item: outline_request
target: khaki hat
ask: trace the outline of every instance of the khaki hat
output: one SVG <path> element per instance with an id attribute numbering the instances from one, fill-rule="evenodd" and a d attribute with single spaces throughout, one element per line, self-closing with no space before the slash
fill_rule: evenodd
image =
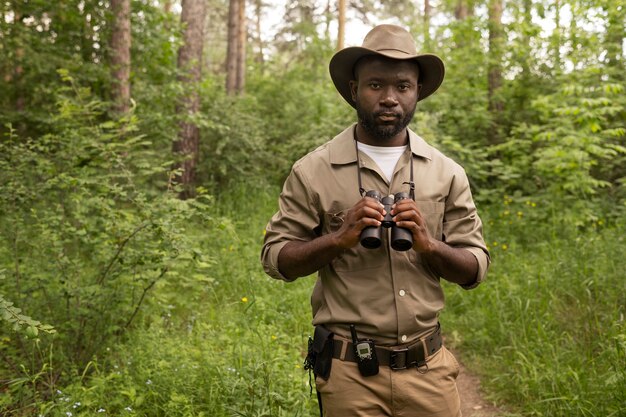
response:
<path id="1" fill-rule="evenodd" d="M 419 80 L 421 86 L 418 101 L 422 100 L 434 93 L 442 83 L 445 71 L 443 62 L 438 56 L 431 54 L 417 54 L 416 46 L 413 38 L 409 32 L 399 26 L 385 24 L 374 27 L 365 37 L 361 47 L 348 47 L 336 53 L 332 58 L 329 65 L 330 75 L 338 91 L 351 106 L 355 107 L 350 88 L 349 82 L 355 79 L 354 72 L 354 67 L 358 60 L 365 56 L 382 56 L 399 60 L 415 60 L 420 67 Z"/>

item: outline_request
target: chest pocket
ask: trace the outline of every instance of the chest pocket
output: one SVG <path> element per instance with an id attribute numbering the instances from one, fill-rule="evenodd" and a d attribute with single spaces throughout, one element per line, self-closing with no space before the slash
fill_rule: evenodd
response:
<path id="1" fill-rule="evenodd" d="M 416 204 L 422 216 L 426 221 L 428 230 L 431 236 L 436 239 L 441 241 L 443 237 L 443 219 L 445 207 L 445 203 L 441 202 L 427 201 L 416 201 Z"/>

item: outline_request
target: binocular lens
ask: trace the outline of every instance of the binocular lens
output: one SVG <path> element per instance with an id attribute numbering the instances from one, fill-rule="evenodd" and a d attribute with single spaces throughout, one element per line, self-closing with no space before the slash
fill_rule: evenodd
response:
<path id="1" fill-rule="evenodd" d="M 362 231 L 361 235 L 361 239 L 360 241 L 362 246 L 368 249 L 375 249 L 381 246 L 381 233 L 380 228 L 374 227 L 367 227 Z"/>
<path id="2" fill-rule="evenodd" d="M 413 244 L 412 237 L 407 238 L 405 237 L 393 236 L 394 232 L 400 231 L 400 228 L 393 228 L 392 231 L 392 237 L 391 246 L 394 250 L 399 251 L 406 251 L 412 248 Z M 405 230 L 407 229 L 402 229 Z"/>

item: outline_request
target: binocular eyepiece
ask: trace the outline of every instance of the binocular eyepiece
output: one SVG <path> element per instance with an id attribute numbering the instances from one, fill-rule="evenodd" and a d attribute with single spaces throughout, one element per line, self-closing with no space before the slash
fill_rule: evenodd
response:
<path id="1" fill-rule="evenodd" d="M 393 204 L 401 200 L 410 198 L 409 194 L 404 192 L 400 192 L 393 195 L 383 197 L 376 189 L 366 192 L 365 196 L 373 198 L 382 203 L 385 211 L 385 216 L 380 227 L 369 226 L 363 229 L 360 238 L 361 245 L 369 249 L 374 249 L 380 247 L 382 242 L 381 238 L 382 234 L 382 228 L 391 228 L 391 246 L 394 250 L 401 251 L 406 251 L 413 247 L 413 240 L 411 232 L 404 228 L 398 227 L 392 219 L 390 212 Z"/>

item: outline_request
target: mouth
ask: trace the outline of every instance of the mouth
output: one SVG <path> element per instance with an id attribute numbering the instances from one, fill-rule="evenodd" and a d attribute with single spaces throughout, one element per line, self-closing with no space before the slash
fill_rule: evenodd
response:
<path id="1" fill-rule="evenodd" d="M 387 122 L 392 122 L 400 118 L 400 115 L 396 113 L 390 112 L 381 112 L 376 114 L 376 117 L 381 121 L 386 123 Z"/>

